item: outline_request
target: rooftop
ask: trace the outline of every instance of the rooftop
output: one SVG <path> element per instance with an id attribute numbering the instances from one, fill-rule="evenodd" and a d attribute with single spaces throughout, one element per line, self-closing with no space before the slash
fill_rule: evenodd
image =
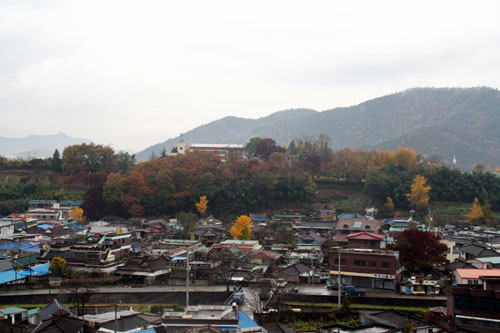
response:
<path id="1" fill-rule="evenodd" d="M 500 277 L 500 269 L 462 269 L 458 268 L 460 269 L 456 269 L 457 274 L 462 278 L 471 279 L 478 279 L 483 276 L 486 277 Z"/>
<path id="2" fill-rule="evenodd" d="M 193 143 L 189 146 L 192 148 L 216 148 L 220 149 L 235 148 L 243 149 L 244 148 L 242 144 L 205 144 Z"/>

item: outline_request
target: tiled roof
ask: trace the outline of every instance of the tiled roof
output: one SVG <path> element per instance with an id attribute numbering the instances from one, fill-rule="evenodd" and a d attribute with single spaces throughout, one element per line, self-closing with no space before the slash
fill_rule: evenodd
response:
<path id="1" fill-rule="evenodd" d="M 370 232 L 358 232 L 360 233 L 355 233 L 347 235 L 346 238 L 348 239 L 352 239 L 371 240 L 382 240 L 384 237 L 384 235 L 374 233 Z"/>

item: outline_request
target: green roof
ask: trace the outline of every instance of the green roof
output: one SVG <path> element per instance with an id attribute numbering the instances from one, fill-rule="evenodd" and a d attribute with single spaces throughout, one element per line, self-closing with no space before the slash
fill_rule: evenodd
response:
<path id="1" fill-rule="evenodd" d="M 27 309 L 15 307 L 16 306 L 11 306 L 13 307 L 0 308 L 0 313 L 2 313 L 4 315 L 15 314 L 27 311 Z"/>

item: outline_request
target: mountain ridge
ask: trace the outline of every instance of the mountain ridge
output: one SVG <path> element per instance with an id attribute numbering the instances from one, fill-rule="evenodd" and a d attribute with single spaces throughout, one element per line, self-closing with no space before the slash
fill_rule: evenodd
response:
<path id="1" fill-rule="evenodd" d="M 58 133 L 53 135 L 30 135 L 20 138 L 14 138 L 0 137 L 0 156 L 13 157 L 19 157 L 23 158 L 30 157 L 44 158 L 51 157 L 54 151 L 57 149 L 62 153 L 65 147 L 71 145 L 85 143 L 91 143 L 91 140 L 83 138 L 73 138 L 64 133 Z"/>
<path id="2" fill-rule="evenodd" d="M 500 142 L 500 132 L 496 129 L 500 121 L 500 94 L 497 89 L 485 87 L 473 88 L 413 88 L 368 100 L 359 104 L 347 107 L 339 107 L 319 112 L 311 109 L 296 109 L 279 111 L 257 119 L 226 117 L 195 128 L 183 135 L 184 140 L 189 143 L 238 143 L 245 144 L 252 137 L 256 136 L 273 138 L 280 144 L 287 144 L 293 139 L 308 137 L 316 137 L 323 132 L 332 138 L 331 146 L 335 150 L 345 148 L 355 149 L 360 148 L 370 149 L 374 148 L 393 149 L 403 146 L 416 147 L 418 152 L 429 155 L 439 155 L 449 164 L 456 152 L 463 156 L 457 156 L 464 168 L 469 169 L 479 162 L 494 168 L 500 164 Z M 180 137 L 175 137 L 147 148 L 135 156 L 140 161 L 147 160 L 154 152 L 157 156 L 163 147 L 168 150 L 177 143 Z"/>

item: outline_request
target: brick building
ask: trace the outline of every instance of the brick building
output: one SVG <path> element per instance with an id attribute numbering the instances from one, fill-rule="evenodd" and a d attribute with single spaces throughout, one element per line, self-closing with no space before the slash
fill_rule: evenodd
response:
<path id="1" fill-rule="evenodd" d="M 343 285 L 354 285 L 358 287 L 373 289 L 377 289 L 396 290 L 397 286 L 401 280 L 402 267 L 399 260 L 399 252 L 395 251 L 376 249 L 338 248 L 332 248 L 330 255 L 330 274 L 333 284 L 337 283 L 339 274 L 339 251 L 340 253 L 340 269 L 341 281 Z"/>

